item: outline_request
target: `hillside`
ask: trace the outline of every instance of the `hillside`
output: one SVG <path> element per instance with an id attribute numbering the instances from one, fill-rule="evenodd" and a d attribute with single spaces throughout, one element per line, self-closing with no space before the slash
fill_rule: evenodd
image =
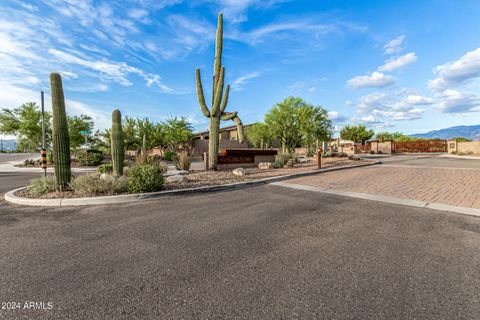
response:
<path id="1" fill-rule="evenodd" d="M 480 140 L 480 125 L 475 125 L 471 126 L 457 126 L 436 130 L 430 131 L 426 133 L 417 134 L 409 135 L 413 137 L 424 138 L 433 138 L 448 139 L 458 137 L 464 137 L 473 140 Z"/>

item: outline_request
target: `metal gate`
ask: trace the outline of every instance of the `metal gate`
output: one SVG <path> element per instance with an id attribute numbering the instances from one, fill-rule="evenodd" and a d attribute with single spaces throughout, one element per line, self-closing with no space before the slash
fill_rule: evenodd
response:
<path id="1" fill-rule="evenodd" d="M 416 141 L 394 142 L 393 148 L 395 153 L 418 153 L 422 152 L 428 153 L 443 152 L 447 152 L 447 140 L 420 140 Z"/>

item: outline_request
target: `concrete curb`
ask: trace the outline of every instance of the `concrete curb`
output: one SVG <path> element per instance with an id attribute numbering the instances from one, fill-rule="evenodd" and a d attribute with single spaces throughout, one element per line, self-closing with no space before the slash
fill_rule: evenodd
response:
<path id="1" fill-rule="evenodd" d="M 423 201 L 396 198 L 385 196 L 354 192 L 330 189 L 320 188 L 311 186 L 307 186 L 283 182 L 274 182 L 272 185 L 296 189 L 342 196 L 375 201 L 393 204 L 403 205 L 413 207 L 426 208 L 434 210 L 453 212 L 471 216 L 480 217 L 480 209 L 456 206 L 439 203 L 431 203 Z"/>
<path id="2" fill-rule="evenodd" d="M 16 192 L 25 188 L 24 187 L 9 191 L 4 195 L 4 199 L 9 203 L 30 206 L 42 206 L 51 207 L 74 206 L 97 205 L 122 203 L 152 200 L 164 197 L 191 194 L 224 191 L 243 188 L 276 182 L 288 179 L 334 171 L 350 169 L 370 166 L 381 163 L 377 162 L 367 163 L 356 165 L 343 166 L 311 171 L 303 172 L 257 180 L 216 186 L 212 186 L 175 190 L 138 194 L 97 197 L 77 198 L 49 199 L 38 199 L 18 197 L 13 194 Z"/>

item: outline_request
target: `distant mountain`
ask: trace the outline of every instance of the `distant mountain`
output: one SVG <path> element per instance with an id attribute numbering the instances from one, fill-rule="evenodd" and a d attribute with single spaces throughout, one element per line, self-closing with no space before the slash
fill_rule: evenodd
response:
<path id="1" fill-rule="evenodd" d="M 480 140 L 480 125 L 474 125 L 472 126 L 458 126 L 437 130 L 435 130 L 425 133 L 411 135 L 409 136 L 420 138 L 433 138 L 448 139 L 458 137 L 464 137 L 473 140 Z"/>
<path id="2" fill-rule="evenodd" d="M 16 146 L 16 140 L 1 140 L 0 143 L 0 150 L 9 151 L 15 150 Z"/>

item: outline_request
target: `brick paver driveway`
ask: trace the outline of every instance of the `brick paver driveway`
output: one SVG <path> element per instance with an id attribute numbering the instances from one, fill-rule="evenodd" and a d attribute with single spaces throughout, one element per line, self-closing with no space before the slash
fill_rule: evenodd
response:
<path id="1" fill-rule="evenodd" d="M 288 180 L 288 184 L 295 184 L 337 190 L 371 194 L 403 199 L 417 200 L 473 208 L 480 208 L 480 160 L 443 158 L 436 155 L 429 155 L 407 156 L 401 155 L 382 159 L 382 164 L 374 166 L 326 173 L 321 175 L 311 176 Z"/>

